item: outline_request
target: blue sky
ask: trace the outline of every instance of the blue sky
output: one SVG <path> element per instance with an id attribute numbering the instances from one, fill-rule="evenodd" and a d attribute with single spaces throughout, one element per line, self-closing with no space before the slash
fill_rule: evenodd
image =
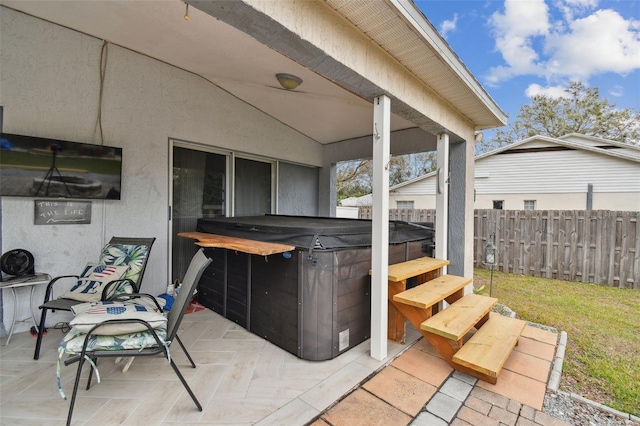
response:
<path id="1" fill-rule="evenodd" d="M 570 81 L 579 80 L 592 87 L 599 87 L 601 97 L 622 108 L 640 109 L 640 0 L 413 0 L 428 19 L 444 37 L 455 52 L 512 121 L 516 117 L 522 105 L 529 103 L 531 95 L 542 93 L 557 97 Z"/>

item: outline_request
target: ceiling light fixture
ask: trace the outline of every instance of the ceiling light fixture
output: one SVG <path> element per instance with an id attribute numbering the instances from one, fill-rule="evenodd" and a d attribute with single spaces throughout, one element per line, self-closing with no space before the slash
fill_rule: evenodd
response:
<path id="1" fill-rule="evenodd" d="M 303 81 L 302 79 L 294 75 L 285 73 L 276 73 L 276 77 L 278 81 L 283 88 L 287 90 L 293 90 L 297 88 Z"/>
<path id="2" fill-rule="evenodd" d="M 185 2 L 186 7 L 185 12 L 184 19 L 188 21 L 190 19 L 189 14 L 189 4 Z"/>

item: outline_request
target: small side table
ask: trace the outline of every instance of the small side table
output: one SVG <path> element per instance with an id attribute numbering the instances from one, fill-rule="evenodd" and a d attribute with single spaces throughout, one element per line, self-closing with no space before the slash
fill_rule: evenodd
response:
<path id="1" fill-rule="evenodd" d="M 12 322 L 5 346 L 9 344 L 16 322 L 28 321 L 28 318 L 23 320 L 16 321 L 17 307 L 17 298 L 15 289 L 21 287 L 31 287 L 30 297 L 29 301 L 32 319 L 33 323 L 37 331 L 38 325 L 33 308 L 33 299 L 35 287 L 38 285 L 48 284 L 51 279 L 51 275 L 44 273 L 38 273 L 34 275 L 16 277 L 0 282 L 0 289 L 11 289 L 13 296 L 14 303 L 13 306 L 13 315 Z"/>

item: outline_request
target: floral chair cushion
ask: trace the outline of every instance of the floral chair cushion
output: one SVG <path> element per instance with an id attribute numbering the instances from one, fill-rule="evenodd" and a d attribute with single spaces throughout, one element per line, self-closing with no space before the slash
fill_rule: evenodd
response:
<path id="1" fill-rule="evenodd" d="M 139 282 L 140 275 L 144 267 L 149 251 L 146 245 L 109 244 L 104 247 L 98 263 L 117 266 L 126 265 L 130 267 L 122 278 L 131 280 L 139 287 Z"/>
<path id="2" fill-rule="evenodd" d="M 157 342 L 150 331 L 147 329 L 144 331 L 126 334 L 109 336 L 105 335 L 91 335 L 87 344 L 87 351 L 104 350 L 114 350 L 133 349 L 140 350 L 146 348 L 158 346 Z M 73 355 L 81 353 L 87 334 L 83 333 L 73 327 L 65 336 L 61 342 L 58 349 L 58 358 L 56 372 L 56 378 L 58 390 L 62 398 L 66 400 L 66 396 L 63 391 L 61 381 L 61 368 L 62 360 L 65 354 L 69 354 Z M 169 351 L 166 341 L 166 336 L 167 332 L 166 323 L 153 329 L 164 347 Z M 100 382 L 100 376 L 96 366 L 91 359 L 87 359 L 96 373 L 97 382 Z"/>
<path id="3" fill-rule="evenodd" d="M 87 347 L 87 351 L 100 350 L 108 350 L 139 349 L 158 346 L 151 332 L 146 330 L 144 331 L 115 335 L 92 335 L 89 339 Z M 64 354 L 80 354 L 87 334 L 80 331 L 76 328 L 72 328 L 64 337 L 59 346 L 59 353 Z M 154 330 L 163 343 L 166 338 L 166 322 L 164 325 L 154 328 Z"/>

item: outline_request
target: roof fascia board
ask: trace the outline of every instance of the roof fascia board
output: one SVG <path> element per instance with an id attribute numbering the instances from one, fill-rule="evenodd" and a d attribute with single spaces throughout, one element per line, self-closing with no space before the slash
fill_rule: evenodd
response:
<path id="1" fill-rule="evenodd" d="M 590 135 L 585 135 L 578 133 L 569 133 L 571 134 L 563 135 L 557 139 L 565 140 L 571 137 L 576 137 L 603 143 L 622 148 L 640 151 L 640 146 L 633 145 L 631 144 L 599 137 Z"/>
<path id="2" fill-rule="evenodd" d="M 626 154 L 596 147 L 573 141 L 569 141 L 560 139 L 554 139 L 553 142 L 564 146 L 579 149 L 613 157 L 621 159 L 640 163 L 640 157 L 636 157 Z"/>
<path id="3" fill-rule="evenodd" d="M 534 136 L 522 140 L 514 142 L 510 144 L 482 154 L 475 157 L 476 161 L 480 159 L 500 153 L 514 148 L 531 141 L 536 140 L 542 140 L 549 141 L 547 137 L 541 136 Z"/>
<path id="4" fill-rule="evenodd" d="M 438 171 L 433 171 L 426 174 L 407 181 L 400 183 L 389 188 L 390 191 L 398 189 L 416 182 L 421 181 L 435 175 Z"/>
<path id="5" fill-rule="evenodd" d="M 640 157 L 637 158 L 633 156 L 626 154 L 600 148 L 573 141 L 569 141 L 558 138 L 554 138 L 540 135 L 536 135 L 525 139 L 480 155 L 475 158 L 476 161 L 493 155 L 508 151 L 534 141 L 543 141 L 571 148 L 584 150 L 625 160 L 636 162 L 640 162 Z"/>
<path id="6" fill-rule="evenodd" d="M 401 15 L 410 26 L 415 29 L 420 36 L 439 53 L 442 58 L 452 71 L 487 109 L 489 109 L 496 118 L 505 125 L 507 124 L 507 116 L 488 93 L 484 89 L 481 85 L 438 32 L 411 0 L 386 0 L 388 4 L 392 5 Z"/>

